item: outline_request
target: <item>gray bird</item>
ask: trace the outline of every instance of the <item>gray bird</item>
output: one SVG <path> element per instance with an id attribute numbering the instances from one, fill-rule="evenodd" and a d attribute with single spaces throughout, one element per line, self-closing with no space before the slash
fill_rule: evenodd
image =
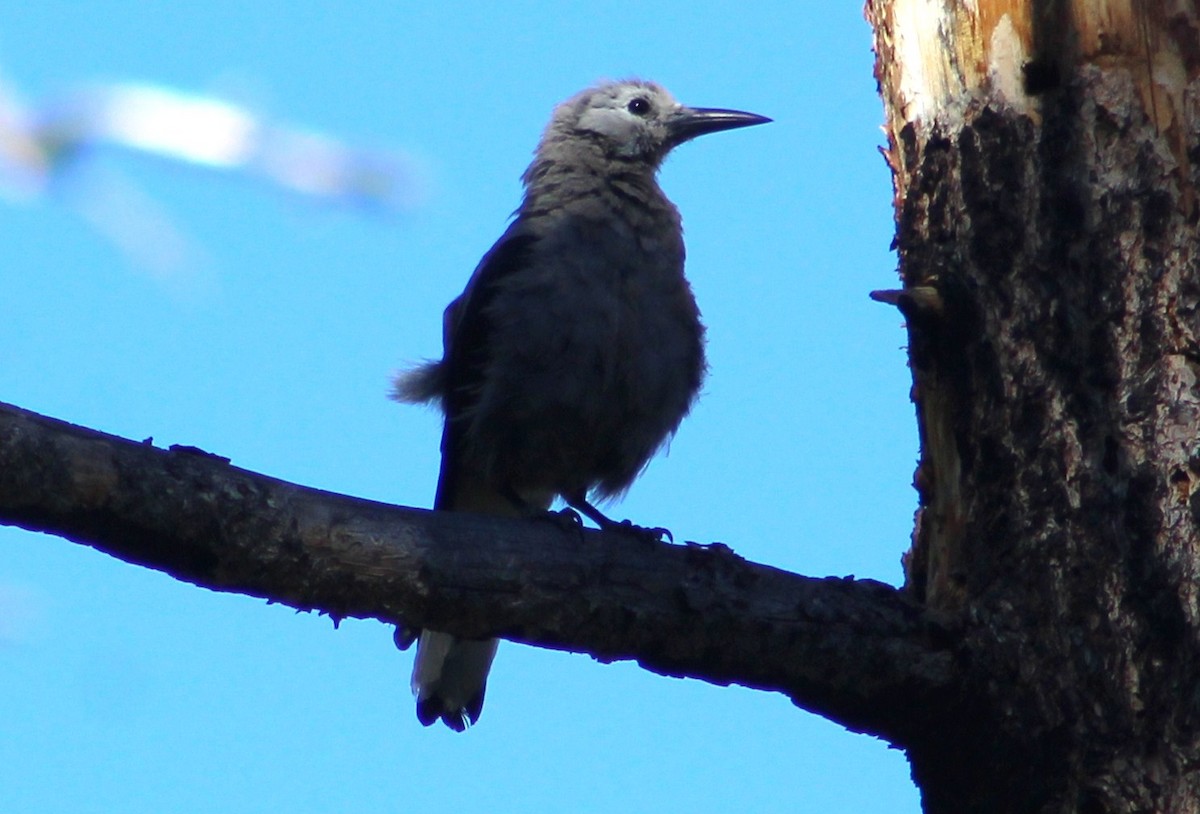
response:
<path id="1" fill-rule="evenodd" d="M 741 111 L 685 107 L 656 83 L 632 80 L 599 84 L 557 106 L 523 179 L 526 194 L 509 228 L 481 260 L 462 293 L 444 311 L 444 358 L 397 376 L 393 398 L 407 402 L 439 401 L 445 417 L 435 509 L 517 516 L 546 512 L 556 495 L 603 527 L 615 525 L 588 501 L 589 494 L 607 500 L 624 492 L 675 430 L 693 403 L 705 372 L 704 331 L 685 271 L 680 215 L 656 183 L 657 170 L 670 149 L 701 134 L 765 123 L 770 119 Z M 478 720 L 497 640 L 464 640 L 427 629 L 420 634 L 412 679 L 419 721 L 428 726 L 438 719 L 459 732 Z"/>

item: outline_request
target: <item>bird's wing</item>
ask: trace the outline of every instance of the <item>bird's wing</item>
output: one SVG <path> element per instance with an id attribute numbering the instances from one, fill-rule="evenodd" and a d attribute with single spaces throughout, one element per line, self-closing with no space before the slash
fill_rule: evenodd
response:
<path id="1" fill-rule="evenodd" d="M 441 446 L 442 461 L 434 509 L 463 509 L 460 493 L 464 486 L 459 452 L 464 429 L 480 396 L 488 364 L 492 329 L 488 308 L 502 280 L 525 267 L 536 238 L 516 221 L 484 256 L 476 268 L 463 293 L 446 308 L 443 324 L 443 406 L 445 417 Z"/>
<path id="2" fill-rule="evenodd" d="M 445 417 L 441 447 L 442 459 L 434 509 L 511 514 L 517 509 L 508 498 L 463 465 L 462 440 L 484 387 L 489 365 L 493 329 L 490 306 L 502 281 L 526 267 L 535 238 L 517 220 L 480 261 L 463 293 L 446 308 L 443 325 L 444 354 L 436 372 Z M 425 726 L 440 718 L 451 728 L 460 731 L 478 719 L 485 693 L 488 673 L 498 640 L 461 640 L 449 634 L 428 630 L 422 632 L 414 664 L 412 686 L 417 698 L 417 715 Z"/>

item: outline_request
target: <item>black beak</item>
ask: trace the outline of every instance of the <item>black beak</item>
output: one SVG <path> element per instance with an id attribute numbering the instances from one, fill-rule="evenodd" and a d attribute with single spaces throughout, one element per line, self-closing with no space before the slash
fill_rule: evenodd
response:
<path id="1" fill-rule="evenodd" d="M 683 107 L 671 116 L 667 123 L 671 144 L 674 146 L 701 135 L 732 129 L 768 123 L 773 121 L 769 118 L 751 113 L 733 110 L 713 108 L 695 108 Z"/>

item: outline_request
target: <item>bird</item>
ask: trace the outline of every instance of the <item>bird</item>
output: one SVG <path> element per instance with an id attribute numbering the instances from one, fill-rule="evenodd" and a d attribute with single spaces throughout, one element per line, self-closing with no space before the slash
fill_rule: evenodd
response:
<path id="1" fill-rule="evenodd" d="M 658 185 L 657 171 L 672 148 L 703 134 L 767 123 L 771 119 L 744 111 L 683 106 L 664 88 L 650 80 L 632 79 L 595 84 L 557 105 L 522 178 L 525 194 L 508 228 L 477 265 L 464 290 L 443 312 L 443 357 L 398 374 L 391 397 L 401 402 L 439 404 L 444 416 L 435 509 L 520 517 L 545 515 L 556 497 L 603 528 L 618 527 L 588 499 L 609 500 L 624 493 L 689 412 L 706 372 L 704 326 L 684 269 L 685 252 L 680 215 Z M 463 640 L 442 632 L 422 630 L 411 677 L 419 721 L 427 727 L 438 720 L 459 732 L 478 721 L 498 640 Z"/>

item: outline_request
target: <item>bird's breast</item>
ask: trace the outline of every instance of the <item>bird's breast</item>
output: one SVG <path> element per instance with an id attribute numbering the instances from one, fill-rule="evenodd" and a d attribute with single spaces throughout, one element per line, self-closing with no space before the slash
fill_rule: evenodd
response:
<path id="1" fill-rule="evenodd" d="M 494 363 L 489 373 L 475 424 L 488 438 L 501 438 L 518 475 L 537 470 L 555 491 L 598 487 L 603 494 L 624 490 L 686 414 L 698 390 L 704 372 L 703 331 L 693 295 L 683 273 L 683 247 L 677 228 L 651 234 L 631 223 L 580 219 L 539 240 L 533 259 L 523 271 L 508 278 L 492 305 Z"/>

